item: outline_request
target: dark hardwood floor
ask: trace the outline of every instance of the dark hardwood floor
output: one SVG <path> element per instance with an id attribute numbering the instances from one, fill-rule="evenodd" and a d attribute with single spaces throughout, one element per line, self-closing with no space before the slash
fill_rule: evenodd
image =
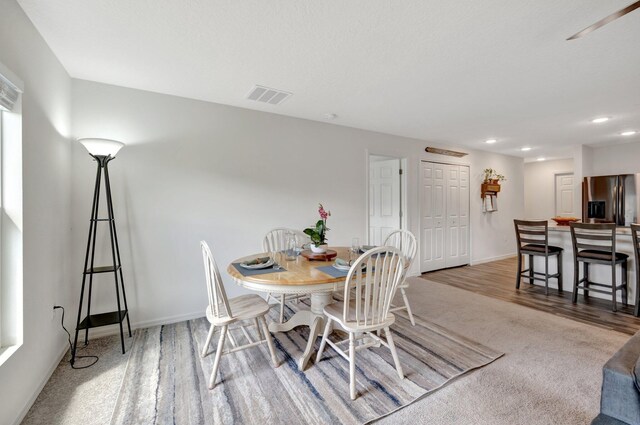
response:
<path id="1" fill-rule="evenodd" d="M 515 257 L 473 266 L 466 266 L 423 273 L 422 278 L 473 292 L 505 301 L 532 308 L 562 317 L 600 327 L 634 335 L 640 328 L 640 318 L 633 317 L 633 308 L 620 305 L 617 313 L 611 312 L 611 302 L 605 299 L 601 299 L 591 296 L 586 299 L 580 294 L 577 304 L 572 304 L 571 293 L 565 291 L 572 288 L 572 282 L 564 282 L 565 292 L 559 294 L 557 290 L 551 288 L 548 296 L 545 295 L 543 286 L 531 285 L 524 279 L 518 291 L 515 287 L 515 282 L 517 266 Z"/>

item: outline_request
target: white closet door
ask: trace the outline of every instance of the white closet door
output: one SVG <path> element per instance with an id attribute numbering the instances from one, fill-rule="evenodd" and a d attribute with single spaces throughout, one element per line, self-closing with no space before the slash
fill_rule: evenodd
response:
<path id="1" fill-rule="evenodd" d="M 449 165 L 447 169 L 447 191 L 446 206 L 447 216 L 445 232 L 446 240 L 446 246 L 445 267 L 451 267 L 468 264 L 469 260 L 469 168 L 465 166 Z"/>
<path id="2" fill-rule="evenodd" d="M 422 213 L 421 262 L 421 272 L 426 272 L 443 268 L 464 265 L 469 263 L 470 230 L 469 221 L 469 166 L 450 165 L 422 162 L 422 202 L 421 209 Z"/>
<path id="3" fill-rule="evenodd" d="M 459 241 L 460 237 L 459 226 L 460 200 L 460 185 L 459 166 L 453 165 L 447 165 L 445 170 L 446 172 L 446 197 L 445 201 L 446 209 L 446 220 L 445 235 L 446 239 L 445 246 L 446 251 L 445 260 L 445 266 L 450 267 L 458 265 L 459 261 Z"/>
<path id="4" fill-rule="evenodd" d="M 423 162 L 422 167 L 422 175 L 421 188 L 422 192 L 421 219 L 421 272 L 431 271 L 445 267 L 445 237 L 444 233 L 445 225 L 445 165 L 433 163 Z"/>
<path id="5" fill-rule="evenodd" d="M 470 174 L 468 166 L 459 166 L 459 173 L 460 178 L 459 185 L 459 192 L 460 196 L 459 201 L 459 216 L 458 227 L 459 237 L 458 241 L 459 247 L 458 265 L 462 265 L 469 264 L 470 254 L 469 255 L 470 239 L 470 229 L 469 225 L 470 221 L 469 208 L 470 197 L 469 178 Z"/>

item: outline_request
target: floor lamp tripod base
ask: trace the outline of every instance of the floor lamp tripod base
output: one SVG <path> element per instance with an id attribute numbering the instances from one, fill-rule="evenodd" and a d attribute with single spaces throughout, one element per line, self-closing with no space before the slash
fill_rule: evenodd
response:
<path id="1" fill-rule="evenodd" d="M 128 335 L 132 337 L 119 249 L 116 227 L 114 217 L 108 167 L 109 162 L 115 158 L 111 155 L 90 155 L 97 161 L 97 171 L 94 189 L 91 218 L 84 264 L 82 283 L 74 342 L 72 349 L 71 365 L 75 363 L 79 334 L 84 330 L 84 344 L 88 345 L 89 335 L 89 329 L 97 327 L 119 324 L 122 353 L 125 354 L 125 346 L 123 322 L 126 320 Z M 98 274 L 112 275 L 114 284 L 117 310 L 109 312 L 94 314 L 91 311 L 92 293 L 94 278 Z M 99 266 L 95 264 L 96 236 L 98 224 L 107 224 L 109 228 L 109 234 L 111 253 L 111 264 Z M 101 187 L 104 180 L 104 195 L 106 202 L 106 217 L 99 217 Z M 86 315 L 82 318 L 85 295 L 86 293 Z"/>

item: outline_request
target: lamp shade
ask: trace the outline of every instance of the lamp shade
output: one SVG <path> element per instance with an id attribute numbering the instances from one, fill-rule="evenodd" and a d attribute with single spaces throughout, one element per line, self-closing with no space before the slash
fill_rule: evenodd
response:
<path id="1" fill-rule="evenodd" d="M 96 156 L 108 156 L 115 157 L 117 153 L 124 145 L 124 143 L 118 141 L 106 139 L 94 138 L 83 138 L 78 140 L 87 150 L 91 155 Z"/>

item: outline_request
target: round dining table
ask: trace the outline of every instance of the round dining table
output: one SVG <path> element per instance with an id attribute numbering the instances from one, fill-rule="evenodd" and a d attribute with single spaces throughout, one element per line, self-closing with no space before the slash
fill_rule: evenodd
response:
<path id="1" fill-rule="evenodd" d="M 269 326 L 269 332 L 287 332 L 299 326 L 306 326 L 310 327 L 309 338 L 305 350 L 298 362 L 299 369 L 303 371 L 312 355 L 317 336 L 324 330 L 325 322 L 324 307 L 333 302 L 332 292 L 343 288 L 346 277 L 334 277 L 316 268 L 333 265 L 334 261 L 311 261 L 301 255 L 297 256 L 295 260 L 285 261 L 283 256 L 277 260 L 284 270 L 277 272 L 268 269 L 269 273 L 249 275 L 245 276 L 237 270 L 235 264 L 270 255 L 267 253 L 259 253 L 234 260 L 226 270 L 238 285 L 254 291 L 276 294 L 309 295 L 311 302 L 310 309 L 300 309 L 284 323 L 272 322 Z M 349 249 L 345 247 L 332 247 L 331 249 L 337 251 L 338 258 L 349 259 Z"/>

